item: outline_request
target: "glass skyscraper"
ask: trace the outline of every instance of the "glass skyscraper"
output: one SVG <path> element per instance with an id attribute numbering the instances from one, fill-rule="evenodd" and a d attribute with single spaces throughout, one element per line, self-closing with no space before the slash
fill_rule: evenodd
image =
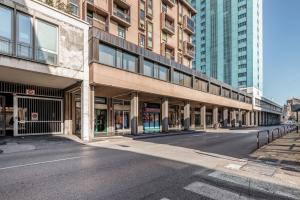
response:
<path id="1" fill-rule="evenodd" d="M 233 86 L 254 94 L 256 96 L 262 96 L 263 86 L 263 32 L 262 16 L 263 18 L 262 0 L 190 0 L 191 4 L 199 11 L 195 17 L 196 27 L 196 34 L 194 38 L 194 43 L 196 47 L 196 58 L 193 64 L 195 69 L 207 75 L 217 79 Z"/>

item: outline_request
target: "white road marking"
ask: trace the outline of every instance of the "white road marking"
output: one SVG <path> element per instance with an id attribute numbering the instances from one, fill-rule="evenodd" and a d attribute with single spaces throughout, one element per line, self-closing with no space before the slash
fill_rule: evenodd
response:
<path id="1" fill-rule="evenodd" d="M 237 176 L 221 172 L 217 171 L 209 174 L 208 176 L 221 180 L 232 183 L 237 184 L 246 188 L 249 188 L 250 185 L 251 189 L 262 191 L 268 193 L 274 193 L 278 195 L 285 196 L 285 197 L 298 199 L 297 194 L 293 194 L 289 191 L 284 191 L 284 189 L 281 189 L 272 187 L 272 184 L 270 183 L 261 182 L 257 180 L 252 180 L 248 178 Z"/>
<path id="2" fill-rule="evenodd" d="M 248 200 L 252 198 L 245 197 L 233 192 L 222 189 L 211 185 L 200 182 L 194 182 L 185 187 L 184 188 L 184 189 L 198 194 L 206 197 L 209 198 L 217 200 L 221 199 L 240 200 Z"/>
<path id="3" fill-rule="evenodd" d="M 159 199 L 162 200 L 170 200 L 170 199 L 163 197 L 165 198 Z"/>
<path id="4" fill-rule="evenodd" d="M 17 168 L 30 166 L 44 164 L 57 162 L 71 160 L 78 159 L 83 157 L 85 156 L 79 156 L 77 157 L 69 157 L 60 159 L 45 161 L 38 162 L 34 163 L 30 163 L 19 165 L 10 166 L 1 168 L 0 169 L 1 170 L 3 170 Z"/>

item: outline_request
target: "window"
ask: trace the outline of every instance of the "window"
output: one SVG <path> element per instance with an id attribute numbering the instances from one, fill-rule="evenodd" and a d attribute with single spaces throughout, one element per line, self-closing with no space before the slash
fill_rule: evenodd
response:
<path id="1" fill-rule="evenodd" d="M 139 13 L 139 27 L 143 29 L 145 29 L 145 4 L 144 0 L 140 0 L 139 3 L 140 10 Z"/>
<path id="2" fill-rule="evenodd" d="M 5 8 L 1 6 L 0 7 L 0 47 L 0 52 L 12 54 L 12 44 L 11 39 L 12 41 L 12 10 L 10 9 Z"/>
<path id="3" fill-rule="evenodd" d="M 115 66 L 116 54 L 116 53 L 115 49 L 103 44 L 100 44 L 99 47 L 99 59 L 100 63 L 111 66 Z M 119 59 L 120 65 L 121 67 L 121 62 Z"/>
<path id="4" fill-rule="evenodd" d="M 153 24 L 151 22 L 147 22 L 147 48 L 152 49 L 153 47 Z"/>
<path id="5" fill-rule="evenodd" d="M 167 14 L 168 7 L 165 3 L 161 3 L 161 6 L 162 12 L 166 12 Z"/>
<path id="6" fill-rule="evenodd" d="M 156 78 L 161 80 L 168 81 L 169 79 L 169 68 L 150 61 L 145 60 L 144 63 L 144 68 L 143 74 L 150 77 Z"/>
<path id="7" fill-rule="evenodd" d="M 143 34 L 139 34 L 139 46 L 143 47 L 144 49 L 145 45 L 145 36 Z"/>
<path id="8" fill-rule="evenodd" d="M 118 37 L 125 39 L 126 36 L 125 35 L 126 31 L 124 27 L 119 25 L 118 28 Z"/>
<path id="9" fill-rule="evenodd" d="M 99 62 L 102 64 L 119 68 L 134 72 L 138 71 L 137 70 L 138 60 L 137 56 L 123 52 L 120 50 L 116 50 L 116 49 L 103 44 L 100 44 L 99 47 Z"/>
<path id="10" fill-rule="evenodd" d="M 144 75 L 148 76 L 153 77 L 153 71 L 154 63 L 152 62 L 146 61 L 145 59 L 144 64 L 144 70 L 143 71 Z"/>
<path id="11" fill-rule="evenodd" d="M 159 66 L 159 79 L 161 80 L 168 81 L 168 72 L 169 72 L 168 68 L 161 66 Z"/>
<path id="12" fill-rule="evenodd" d="M 32 21 L 31 17 L 20 13 L 17 13 L 17 55 L 21 57 L 30 58 L 32 58 Z"/>
<path id="13" fill-rule="evenodd" d="M 173 76 L 173 83 L 176 84 L 187 87 L 191 87 L 191 84 L 192 80 L 191 76 L 185 74 L 177 71 L 174 71 Z"/>
<path id="14" fill-rule="evenodd" d="M 69 4 L 70 8 L 71 14 L 77 16 L 79 15 L 79 7 L 78 0 L 70 0 Z"/>
<path id="15" fill-rule="evenodd" d="M 153 15 L 153 1 L 151 0 L 147 0 L 147 15 L 150 17 L 154 16 Z"/>
<path id="16" fill-rule="evenodd" d="M 57 26 L 55 26 L 47 22 L 38 19 L 36 22 L 36 52 L 37 60 L 43 62 L 50 64 L 57 64 L 58 50 L 58 30 Z"/>
<path id="17" fill-rule="evenodd" d="M 138 71 L 137 70 L 137 64 L 138 62 L 137 57 L 127 53 L 123 53 L 123 69 L 134 72 Z"/>
<path id="18" fill-rule="evenodd" d="M 162 33 L 162 40 L 163 42 L 167 42 L 168 40 L 168 35 L 166 33 L 162 32 L 161 35 Z"/>

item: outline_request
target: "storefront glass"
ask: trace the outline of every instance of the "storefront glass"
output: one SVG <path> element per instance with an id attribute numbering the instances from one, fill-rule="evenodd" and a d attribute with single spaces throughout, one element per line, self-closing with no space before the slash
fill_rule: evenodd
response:
<path id="1" fill-rule="evenodd" d="M 113 99 L 114 118 L 114 126 L 115 132 L 129 132 L 130 126 L 130 101 L 115 99 Z"/>
<path id="2" fill-rule="evenodd" d="M 95 97 L 95 114 L 94 133 L 95 137 L 103 135 L 107 135 L 108 131 L 108 118 L 107 103 L 107 99 L 103 97 Z"/>
<path id="3" fill-rule="evenodd" d="M 159 132 L 160 130 L 160 104 L 148 103 L 144 103 L 143 112 L 143 128 L 145 133 L 154 132 Z"/>

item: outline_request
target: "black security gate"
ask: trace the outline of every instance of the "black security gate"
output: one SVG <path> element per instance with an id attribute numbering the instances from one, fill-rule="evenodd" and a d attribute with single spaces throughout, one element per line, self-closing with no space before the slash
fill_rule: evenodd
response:
<path id="1" fill-rule="evenodd" d="M 14 96 L 14 118 L 16 123 L 14 123 L 14 136 L 29 135 L 54 134 L 59 134 L 63 132 L 63 103 L 62 99 L 57 99 L 36 97 L 20 96 Z"/>

